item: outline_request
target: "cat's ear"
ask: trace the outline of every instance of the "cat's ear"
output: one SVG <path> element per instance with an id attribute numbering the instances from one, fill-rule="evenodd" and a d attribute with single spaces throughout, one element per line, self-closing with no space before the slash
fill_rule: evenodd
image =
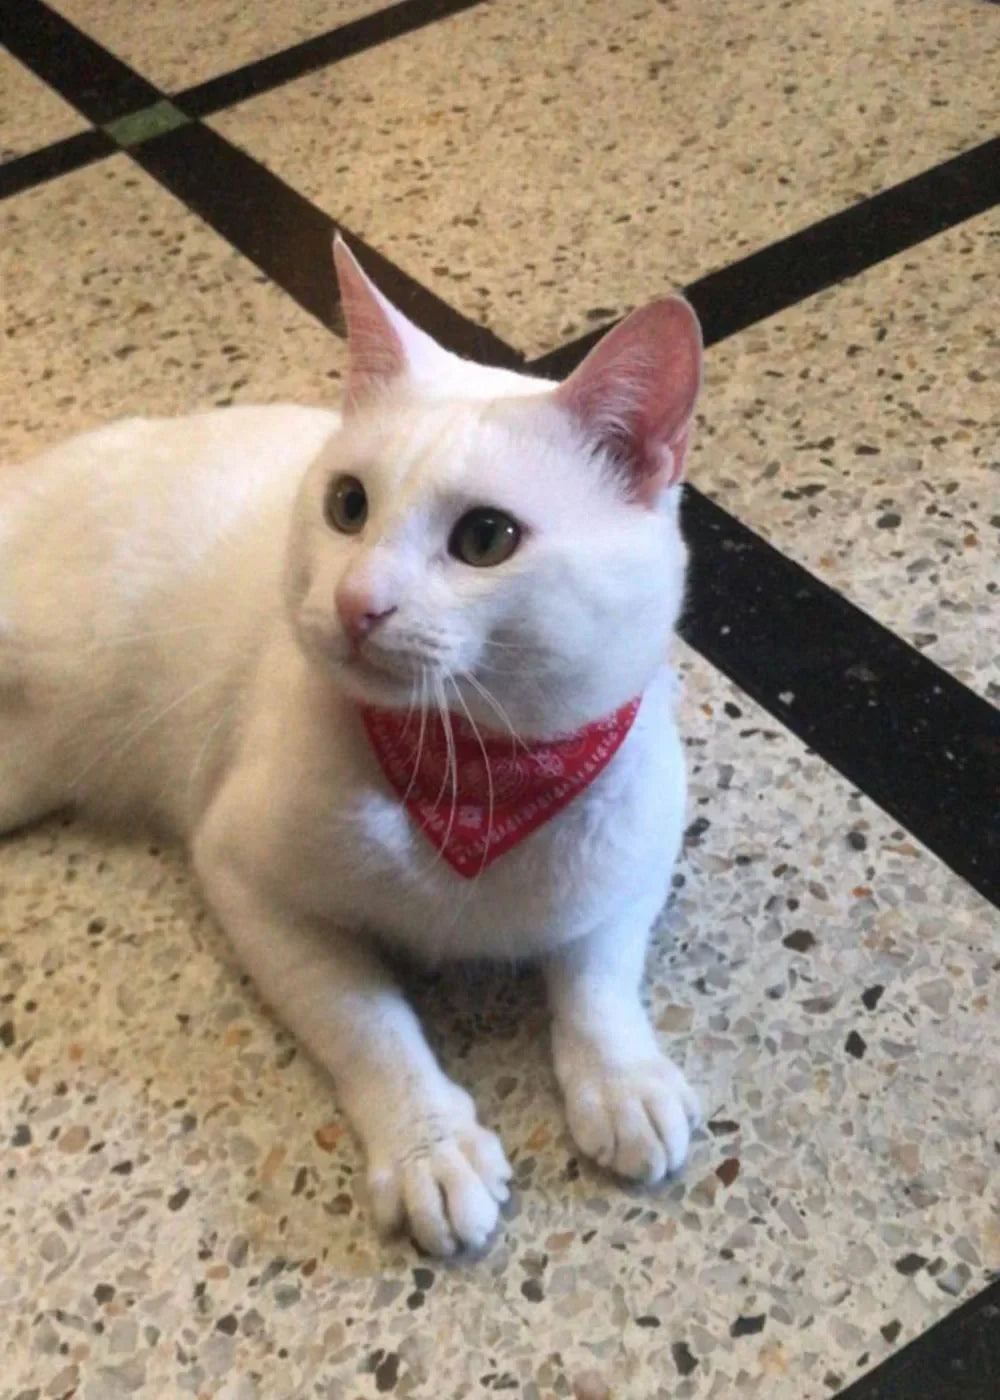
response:
<path id="1" fill-rule="evenodd" d="M 448 355 L 434 340 L 411 322 L 374 286 L 339 233 L 334 238 L 334 259 L 348 334 L 348 370 L 344 407 L 348 412 L 402 377 L 428 378 Z"/>
<path id="2" fill-rule="evenodd" d="M 678 482 L 683 474 L 691 422 L 702 376 L 702 337 L 697 317 L 688 302 L 674 295 L 633 312 L 603 338 L 582 363 L 555 392 L 554 398 L 572 417 L 590 441 L 608 450 L 626 474 L 635 498 L 652 506 L 665 488 Z"/>

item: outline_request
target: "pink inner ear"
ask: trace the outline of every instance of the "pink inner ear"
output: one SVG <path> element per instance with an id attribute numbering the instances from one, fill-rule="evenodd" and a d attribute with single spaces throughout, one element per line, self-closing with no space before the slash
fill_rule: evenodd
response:
<path id="1" fill-rule="evenodd" d="M 392 309 L 370 281 L 339 235 L 334 242 L 334 257 L 341 299 L 347 326 L 349 362 L 344 407 L 355 408 L 374 392 L 401 376 L 407 370 L 407 356 L 401 335 L 394 323 Z"/>
<path id="2" fill-rule="evenodd" d="M 669 297 L 634 312 L 608 333 L 554 395 L 593 442 L 610 453 L 628 474 L 635 497 L 652 505 L 662 491 L 683 475 L 691 421 L 701 382 L 702 344 L 699 324 L 692 308 L 680 297 Z"/>

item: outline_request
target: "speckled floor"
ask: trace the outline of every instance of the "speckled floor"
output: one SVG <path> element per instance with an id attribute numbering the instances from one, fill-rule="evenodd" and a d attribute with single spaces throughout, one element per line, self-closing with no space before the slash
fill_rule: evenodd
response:
<path id="1" fill-rule="evenodd" d="M 464 968 L 414 980 L 414 995 L 447 1068 L 472 1090 L 515 1164 L 516 1194 L 486 1258 L 443 1266 L 374 1239 L 361 1189 L 358 1154 L 327 1085 L 243 980 L 175 851 L 102 840 L 67 820 L 0 843 L 0 1398 L 220 1397 L 224 1400 L 356 1400 L 385 1393 L 450 1400 L 504 1391 L 533 1400 L 814 1400 L 839 1393 L 1000 1274 L 1000 915 L 922 825 L 943 775 L 912 772 L 913 805 L 887 815 L 859 763 L 850 782 L 825 760 L 830 715 L 776 717 L 794 696 L 759 706 L 687 643 L 678 644 L 692 791 L 688 841 L 650 957 L 649 998 L 664 1038 L 702 1092 L 708 1116 L 684 1175 L 653 1194 L 622 1189 L 574 1157 L 544 1050 L 545 1014 L 535 976 Z M 211 117 L 209 125 L 457 310 L 529 355 L 547 351 L 676 282 L 691 282 L 993 136 L 1000 9 L 978 0 L 855 0 L 841 10 L 809 0 L 553 5 L 527 0 L 449 6 L 415 2 L 425 26 L 297 76 Z M 707 495 L 911 645 L 927 686 L 964 683 L 981 769 L 1000 756 L 1000 456 L 1000 215 L 986 208 L 927 239 L 713 346 L 691 480 Z M 185 207 L 162 175 L 172 137 L 146 170 L 125 150 L 12 193 L 0 210 L 0 269 L 7 345 L 0 385 L 0 458 L 14 459 L 81 427 L 118 415 L 272 399 L 324 403 L 337 393 L 343 343 L 307 311 L 295 274 L 302 204 L 290 195 L 276 259 L 263 251 L 266 214 L 223 144 L 217 198 L 247 224 L 230 242 L 209 209 Z M 128 13 L 97 0 L 64 0 L 58 11 L 167 93 L 375 13 L 375 3 L 200 6 L 197 38 L 169 0 Z M 0 68 L 0 151 L 11 161 L 115 116 L 116 71 L 70 29 L 60 70 L 13 31 Z M 995 809 L 982 808 L 971 829 L 1000 863 Z M 965 1383 L 922 1400 L 996 1394 Z"/>

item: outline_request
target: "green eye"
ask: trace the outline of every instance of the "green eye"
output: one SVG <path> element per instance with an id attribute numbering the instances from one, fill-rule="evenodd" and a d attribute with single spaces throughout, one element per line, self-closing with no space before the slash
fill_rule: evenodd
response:
<path id="1" fill-rule="evenodd" d="M 356 534 L 362 529 L 367 519 L 368 509 L 367 495 L 362 484 L 356 477 L 344 475 L 333 479 L 328 489 L 324 506 L 326 519 L 331 526 L 344 534 Z"/>
<path id="2" fill-rule="evenodd" d="M 480 507 L 469 511 L 456 523 L 449 540 L 449 552 L 456 558 L 473 567 L 482 568 L 496 566 L 503 563 L 513 555 L 521 540 L 521 528 L 513 518 L 501 511 L 486 507 Z"/>

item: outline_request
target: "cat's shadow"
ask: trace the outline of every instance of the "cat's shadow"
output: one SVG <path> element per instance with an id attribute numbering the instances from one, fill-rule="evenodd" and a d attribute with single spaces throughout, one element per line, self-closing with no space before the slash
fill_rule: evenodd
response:
<path id="1" fill-rule="evenodd" d="M 526 1030 L 546 1021 L 546 1009 L 542 978 L 537 965 L 477 961 L 449 963 L 430 968 L 388 949 L 385 956 L 419 1015 L 431 1040 L 446 1039 L 452 1052 L 466 1059 L 472 1046 L 482 1047 L 486 1041 L 511 1042 L 523 1036 Z"/>

